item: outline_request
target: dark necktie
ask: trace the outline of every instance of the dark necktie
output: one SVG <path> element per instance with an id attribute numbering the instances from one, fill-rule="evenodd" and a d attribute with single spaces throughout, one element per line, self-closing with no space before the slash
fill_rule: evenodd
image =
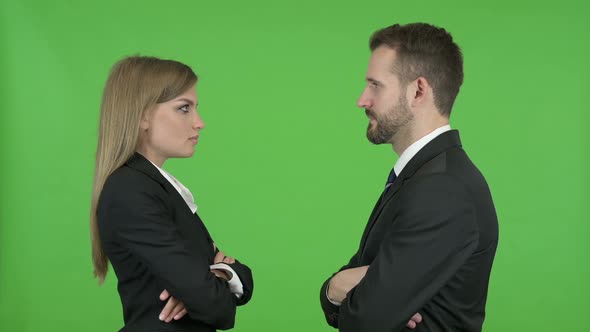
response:
<path id="1" fill-rule="evenodd" d="M 389 175 L 385 186 L 384 192 L 385 194 L 391 185 L 392 185 L 396 178 L 397 177 L 395 173 L 394 169 L 392 169 Z"/>

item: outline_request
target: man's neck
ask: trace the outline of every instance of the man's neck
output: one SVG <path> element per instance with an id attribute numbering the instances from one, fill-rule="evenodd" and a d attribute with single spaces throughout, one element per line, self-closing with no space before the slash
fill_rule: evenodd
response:
<path id="1" fill-rule="evenodd" d="M 406 127 L 401 129 L 392 139 L 392 146 L 395 153 L 400 157 L 406 149 L 414 143 L 438 128 L 449 124 L 449 119 L 442 117 L 437 117 L 429 121 L 414 121 Z"/>

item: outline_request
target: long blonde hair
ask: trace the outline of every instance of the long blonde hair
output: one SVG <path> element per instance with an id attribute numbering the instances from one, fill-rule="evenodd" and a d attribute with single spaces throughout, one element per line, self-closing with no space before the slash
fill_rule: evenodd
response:
<path id="1" fill-rule="evenodd" d="M 197 81 L 197 77 L 190 67 L 177 61 L 160 59 L 153 57 L 133 56 L 122 59 L 114 65 L 108 78 L 104 90 L 101 108 L 99 130 L 90 216 L 90 228 L 92 247 L 92 257 L 94 268 L 94 276 L 99 279 L 99 284 L 103 283 L 108 270 L 108 259 L 104 252 L 101 244 L 96 214 L 99 198 L 106 180 L 114 171 L 120 167 L 135 153 L 140 141 L 140 121 L 156 104 L 168 101 L 176 97 L 194 85 Z"/>

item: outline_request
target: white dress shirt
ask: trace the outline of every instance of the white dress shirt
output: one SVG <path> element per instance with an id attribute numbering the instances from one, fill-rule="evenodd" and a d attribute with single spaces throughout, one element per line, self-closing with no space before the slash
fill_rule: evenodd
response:
<path id="1" fill-rule="evenodd" d="M 195 202 L 192 194 L 189 189 L 185 187 L 182 183 L 169 173 L 150 161 L 158 170 L 178 192 L 184 200 L 193 214 L 197 211 L 197 206 Z M 216 269 L 223 270 L 230 273 L 228 274 L 231 278 L 228 282 L 231 291 L 237 298 L 241 298 L 243 294 L 243 285 L 239 277 L 232 268 L 228 265 L 224 263 L 216 263 L 218 264 L 211 265 L 209 269 Z"/>
<path id="2" fill-rule="evenodd" d="M 401 155 L 394 166 L 394 171 L 397 177 L 399 176 L 402 170 L 413 157 L 426 145 L 431 141 L 438 136 L 443 133 L 451 130 L 450 125 L 446 125 L 436 129 L 415 142 L 408 147 Z"/>

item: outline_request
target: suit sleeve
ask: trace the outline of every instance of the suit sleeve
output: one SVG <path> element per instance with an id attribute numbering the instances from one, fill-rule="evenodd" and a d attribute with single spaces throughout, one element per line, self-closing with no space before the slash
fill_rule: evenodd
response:
<path id="1" fill-rule="evenodd" d="M 141 190 L 134 186 L 129 189 L 125 188 L 103 192 L 99 206 L 99 219 L 108 220 L 110 229 L 125 247 L 142 261 L 148 269 L 174 297 L 183 302 L 190 318 L 206 323 L 218 329 L 228 329 L 234 326 L 236 307 L 236 299 L 230 291 L 226 281 L 216 277 L 210 271 L 207 257 L 187 249 L 181 236 L 173 223 L 173 219 L 163 197 L 164 193 L 159 193 L 162 189 L 155 186 L 149 190 Z"/>
<path id="2" fill-rule="evenodd" d="M 238 276 L 242 285 L 243 294 L 237 301 L 237 305 L 239 306 L 247 304 L 250 300 L 253 294 L 254 283 L 252 273 L 250 268 L 236 259 L 234 263 L 227 265 L 231 267 Z M 219 252 L 219 248 L 215 248 L 214 254 L 216 254 Z"/>
<path id="3" fill-rule="evenodd" d="M 237 301 L 237 305 L 240 306 L 245 304 L 249 302 L 253 294 L 254 283 L 252 273 L 250 269 L 247 265 L 243 264 L 236 259 L 234 264 L 228 264 L 236 273 L 240 279 L 243 287 L 243 294 Z"/>
<path id="4" fill-rule="evenodd" d="M 340 306 L 336 305 L 329 301 L 327 295 L 327 291 L 328 285 L 332 277 L 337 273 L 343 270 L 358 267 L 358 252 L 350 259 L 349 263 L 341 267 L 338 272 L 335 273 L 329 278 L 324 282 L 320 290 L 320 303 L 326 320 L 329 325 L 333 327 L 338 328 L 338 321 Z"/>
<path id="5" fill-rule="evenodd" d="M 375 260 L 371 263 L 366 275 L 357 286 L 350 291 L 340 307 L 338 324 L 341 331 L 402 331 L 410 317 L 431 300 L 465 262 L 476 249 L 478 241 L 478 235 L 474 209 L 469 193 L 464 185 L 448 175 L 430 175 L 411 181 L 400 195 L 399 204 L 403 204 L 389 231 L 385 236 Z M 384 219 L 376 222 L 390 222 Z"/>

